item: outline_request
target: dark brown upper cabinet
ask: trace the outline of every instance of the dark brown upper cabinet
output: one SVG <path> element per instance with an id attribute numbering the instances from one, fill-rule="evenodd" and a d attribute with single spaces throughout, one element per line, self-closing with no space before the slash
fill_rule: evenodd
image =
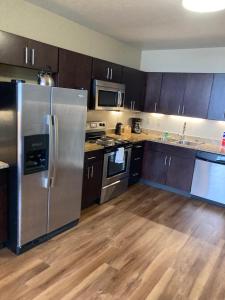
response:
<path id="1" fill-rule="evenodd" d="M 186 80 L 186 74 L 180 73 L 164 73 L 163 75 L 162 82 L 160 99 L 159 106 L 159 112 L 161 113 L 175 115 L 181 115 L 182 111 L 183 99 L 185 90 Z"/>
<path id="2" fill-rule="evenodd" d="M 207 118 L 209 104 L 211 91 L 213 80 L 213 74 L 197 74 L 192 73 L 194 74 L 187 74 L 186 87 L 184 95 L 184 99 L 181 114 L 186 116 L 203 118 Z"/>
<path id="3" fill-rule="evenodd" d="M 32 40 L 12 34 L 0 31 L 0 63 L 30 68 L 34 69 L 47 70 L 53 72 L 53 73 L 58 71 L 58 48 L 53 46 Z"/>
<path id="4" fill-rule="evenodd" d="M 162 79 L 162 73 L 152 72 L 151 73 L 147 73 L 146 78 L 146 90 L 144 108 L 144 112 L 159 112 L 159 105 L 161 89 Z"/>
<path id="5" fill-rule="evenodd" d="M 138 111 L 143 110 L 144 101 L 145 95 L 145 87 L 146 81 L 145 72 L 140 71 L 132 68 L 127 67 L 123 67 L 123 74 L 122 81 L 125 85 L 126 87 L 125 100 L 125 108 Z"/>
<path id="6" fill-rule="evenodd" d="M 0 31 L 0 63 L 18 66 L 26 66 L 28 63 L 28 48 L 26 48 L 28 44 L 28 39 L 14 35 L 14 34 L 7 33 L 2 31 Z"/>
<path id="7" fill-rule="evenodd" d="M 95 58 L 93 59 L 92 78 L 95 79 L 104 80 L 108 80 L 114 82 L 119 82 L 119 84 L 122 80 L 122 71 L 123 67 L 120 65 L 116 64 L 103 60 Z"/>
<path id="8" fill-rule="evenodd" d="M 211 95 L 209 108 L 208 113 L 208 119 L 217 120 L 225 120 L 225 74 L 214 74 L 214 78 Z"/>
<path id="9" fill-rule="evenodd" d="M 59 49 L 59 63 L 58 82 L 58 86 L 60 87 L 76 89 L 83 89 L 88 90 L 88 94 L 90 94 L 91 81 L 92 59 L 91 57 L 63 49 Z"/>
<path id="10" fill-rule="evenodd" d="M 28 58 L 28 62 L 27 66 L 34 69 L 49 71 L 53 73 L 58 72 L 58 48 L 50 45 L 32 40 L 28 40 L 28 51 L 29 53 Z"/>

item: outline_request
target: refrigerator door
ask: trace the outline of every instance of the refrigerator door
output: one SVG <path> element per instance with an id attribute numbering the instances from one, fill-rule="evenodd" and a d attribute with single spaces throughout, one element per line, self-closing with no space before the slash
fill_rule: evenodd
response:
<path id="1" fill-rule="evenodd" d="M 57 88 L 52 88 L 51 103 L 51 111 L 54 121 L 54 133 L 53 174 L 52 187 L 50 188 L 49 207 L 49 224 L 48 231 L 51 232 L 64 226 L 80 218 L 83 173 L 84 149 L 85 139 L 85 130 L 87 110 L 87 91 L 67 89 Z"/>
<path id="2" fill-rule="evenodd" d="M 46 141 L 48 140 L 48 129 L 46 125 L 46 117 L 50 111 L 50 101 L 51 89 L 48 87 L 42 87 L 37 85 L 25 84 L 19 83 L 17 87 L 18 122 L 18 245 L 19 247 L 47 233 L 48 198 L 48 189 L 43 187 L 43 178 L 48 177 L 48 164 L 42 165 L 35 164 L 39 161 L 39 151 L 46 151 L 46 156 L 48 153 L 48 145 Z"/>

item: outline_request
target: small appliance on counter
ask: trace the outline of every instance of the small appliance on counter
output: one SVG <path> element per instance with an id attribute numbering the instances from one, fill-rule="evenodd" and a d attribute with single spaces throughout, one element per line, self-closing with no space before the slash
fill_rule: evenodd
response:
<path id="1" fill-rule="evenodd" d="M 117 135 L 121 135 L 122 133 L 123 128 L 123 124 L 120 122 L 116 124 L 115 130 L 115 134 Z"/>
<path id="2" fill-rule="evenodd" d="M 132 122 L 132 133 L 140 134 L 142 131 L 141 125 L 142 119 L 140 118 L 131 118 Z"/>
<path id="3" fill-rule="evenodd" d="M 102 187 L 100 200 L 100 204 L 110 200 L 113 198 L 118 196 L 124 192 L 128 189 L 128 181 L 130 168 L 130 164 L 132 145 L 128 140 L 118 139 L 107 136 L 105 131 L 106 127 L 105 122 L 88 122 L 87 126 L 88 130 L 86 130 L 86 141 L 102 145 L 104 147 L 103 151 L 104 151 L 103 173 L 102 180 Z"/>

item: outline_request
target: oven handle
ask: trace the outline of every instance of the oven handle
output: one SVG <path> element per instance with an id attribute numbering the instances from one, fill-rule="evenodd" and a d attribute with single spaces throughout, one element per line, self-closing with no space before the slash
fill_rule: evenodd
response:
<path id="1" fill-rule="evenodd" d="M 121 180 L 119 180 L 106 186 L 101 189 L 105 189 L 111 186 L 113 186 L 121 182 Z"/>

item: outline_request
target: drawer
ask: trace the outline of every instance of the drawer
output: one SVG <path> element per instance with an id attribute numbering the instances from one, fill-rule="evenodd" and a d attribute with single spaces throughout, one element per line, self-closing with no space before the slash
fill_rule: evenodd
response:
<path id="1" fill-rule="evenodd" d="M 139 142 L 141 143 L 134 143 L 132 149 L 132 156 L 135 157 L 139 157 L 143 156 L 144 148 L 144 142 Z"/>
<path id="2" fill-rule="evenodd" d="M 101 150 L 96 150 L 98 151 L 94 151 L 86 152 L 85 155 L 85 163 L 93 163 L 97 161 L 103 160 L 103 151 Z"/>

